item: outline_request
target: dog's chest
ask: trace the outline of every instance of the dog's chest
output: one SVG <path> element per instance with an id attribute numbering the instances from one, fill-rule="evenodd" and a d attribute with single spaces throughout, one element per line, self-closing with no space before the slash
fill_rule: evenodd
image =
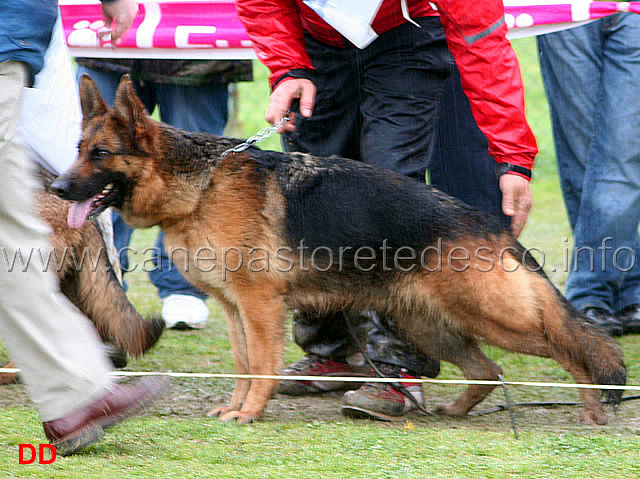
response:
<path id="1" fill-rule="evenodd" d="M 204 291 L 212 292 L 212 289 L 222 290 L 229 286 L 230 278 L 230 272 L 236 268 L 232 266 L 238 262 L 234 251 L 221 247 L 215 238 L 200 234 L 198 228 L 194 226 L 188 231 L 179 231 L 165 230 L 165 236 L 164 243 L 166 252 L 174 266 L 184 275 L 187 280 Z"/>

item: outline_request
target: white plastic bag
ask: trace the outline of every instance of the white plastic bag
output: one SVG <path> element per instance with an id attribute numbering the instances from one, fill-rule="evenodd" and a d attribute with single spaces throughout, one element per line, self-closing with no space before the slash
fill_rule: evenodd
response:
<path id="1" fill-rule="evenodd" d="M 78 90 L 72 64 L 64 38 L 59 14 L 54 30 L 51 41 L 45 56 L 44 68 L 36 75 L 34 87 L 25 89 L 20 130 L 27 151 L 37 162 L 56 174 L 63 172 L 75 161 L 77 154 L 77 145 L 81 132 L 81 113 Z"/>
<path id="2" fill-rule="evenodd" d="M 20 129 L 24 145 L 31 158 L 56 175 L 68 169 L 77 157 L 77 145 L 81 135 L 81 125 L 82 117 L 76 80 L 65 39 L 59 15 L 45 56 L 43 69 L 37 74 L 33 88 L 25 88 Z M 97 220 L 107 248 L 107 254 L 118 279 L 122 285 L 121 270 L 116 249 L 113 240 L 113 229 L 111 217 L 111 209 L 107 209 L 98 216 Z"/>

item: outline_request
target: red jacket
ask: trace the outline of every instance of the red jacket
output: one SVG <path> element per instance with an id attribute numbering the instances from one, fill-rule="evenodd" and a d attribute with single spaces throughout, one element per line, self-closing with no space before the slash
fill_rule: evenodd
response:
<path id="1" fill-rule="evenodd" d="M 502 0 L 473 1 L 457 0 L 407 0 L 411 18 L 440 14 L 448 46 L 455 59 L 465 92 L 469 99 L 476 122 L 489 140 L 489 152 L 499 163 L 506 162 L 531 168 L 537 152 L 536 140 L 526 120 L 524 106 L 524 91 L 518 61 L 510 43 L 506 38 L 507 27 L 504 21 L 504 9 Z M 238 13 L 253 42 L 258 57 L 271 71 L 270 81 L 272 86 L 288 72 L 295 69 L 314 69 L 305 50 L 303 34 L 307 31 L 320 41 L 335 46 L 342 46 L 342 37 L 301 0 L 236 0 Z M 402 16 L 400 0 L 384 0 L 372 24 L 376 33 L 381 34 L 407 21 Z M 434 11 L 430 5 L 435 5 L 439 11 Z"/>

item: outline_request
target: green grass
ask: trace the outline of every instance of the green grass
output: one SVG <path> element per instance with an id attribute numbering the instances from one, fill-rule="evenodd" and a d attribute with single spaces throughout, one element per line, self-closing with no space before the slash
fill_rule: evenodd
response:
<path id="1" fill-rule="evenodd" d="M 460 430 L 441 431 L 424 428 L 417 430 L 383 428 L 376 424 L 344 422 L 273 425 L 262 424 L 246 427 L 200 420 L 146 419 L 132 421 L 84 454 L 56 461 L 52 466 L 5 467 L 3 471 L 12 471 L 12 477 L 50 477 L 203 478 L 316 478 L 426 478 L 479 477 L 490 478 L 635 477 L 640 473 L 637 458 L 640 451 L 639 443 L 617 435 L 601 436 L 523 434 L 517 442 L 506 432 L 491 432 Z M 26 430 L 10 430 L 2 434 L 20 442 Z M 15 446 L 10 446 L 4 450 L 12 451 Z"/>
<path id="2" fill-rule="evenodd" d="M 205 416 L 210 406 L 224 403 L 229 397 L 233 384 L 230 380 L 177 379 L 170 395 L 143 415 L 115 427 L 103 440 L 76 456 L 57 460 L 53 465 L 18 465 L 18 444 L 43 442 L 41 424 L 21 385 L 0 388 L 0 430 L 0 477 L 59 478 L 114 477 L 121 478 L 328 478 L 459 478 L 530 478 L 639 477 L 640 407 L 634 402 L 626 402 L 607 427 L 585 427 L 575 424 L 578 408 L 517 408 L 516 414 L 520 440 L 513 438 L 507 413 L 461 419 L 432 418 L 413 415 L 392 425 L 344 419 L 339 413 L 340 395 L 307 399 L 279 398 L 270 403 L 264 421 L 248 426 L 221 423 Z M 532 187 L 535 205 L 523 238 L 524 245 L 542 248 L 552 281 L 562 288 L 566 279 L 563 263 L 564 249 L 570 247 L 570 233 L 557 179 L 547 105 L 538 70 L 533 40 L 518 40 L 515 45 L 522 63 L 527 91 L 528 116 L 541 147 Z M 167 331 L 157 346 L 144 357 L 129 362 L 129 370 L 233 372 L 230 347 L 220 308 L 210 299 L 212 316 L 206 330 L 195 332 Z M 263 120 L 268 93 L 265 68 L 256 65 L 256 82 L 238 85 L 237 115 L 228 129 L 236 136 L 248 137 L 267 124 Z M 487 348 L 488 354 L 504 368 L 507 379 L 568 382 L 570 376 L 553 361 L 507 353 L 496 348 Z M 131 300 L 144 315 L 159 314 L 161 303 L 143 271 L 129 274 Z M 510 388 L 512 401 L 564 400 L 573 402 L 577 397 L 574 390 Z M 640 384 L 640 357 L 636 337 L 625 337 L 618 340 L 627 358 L 630 384 Z M 426 385 L 428 406 L 453 399 L 460 390 L 460 386 Z M 152 245 L 157 230 L 136 231 L 132 246 L 139 251 Z M 462 376 L 455 367 L 444 364 L 441 379 L 458 379 Z M 300 357 L 302 351 L 289 341 L 285 359 L 288 363 Z M 496 390 L 480 408 L 505 401 L 501 391 Z M 263 147 L 279 148 L 276 136 Z M 6 352 L 0 344 L 0 360 L 7 360 Z"/>

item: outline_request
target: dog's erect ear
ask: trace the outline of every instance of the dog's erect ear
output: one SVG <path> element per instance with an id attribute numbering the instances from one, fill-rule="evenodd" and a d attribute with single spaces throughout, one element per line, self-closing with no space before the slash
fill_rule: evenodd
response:
<path id="1" fill-rule="evenodd" d="M 125 73 L 122 77 L 115 94 L 114 109 L 126 122 L 134 124 L 144 120 L 146 116 L 146 111 L 144 106 L 137 96 L 135 92 L 133 84 L 129 75 Z"/>
<path id="2" fill-rule="evenodd" d="M 100 94 L 96 84 L 87 74 L 82 76 L 80 84 L 80 93 L 81 107 L 83 116 L 82 127 L 84 127 L 89 120 L 98 115 L 104 114 L 110 109 Z"/>

